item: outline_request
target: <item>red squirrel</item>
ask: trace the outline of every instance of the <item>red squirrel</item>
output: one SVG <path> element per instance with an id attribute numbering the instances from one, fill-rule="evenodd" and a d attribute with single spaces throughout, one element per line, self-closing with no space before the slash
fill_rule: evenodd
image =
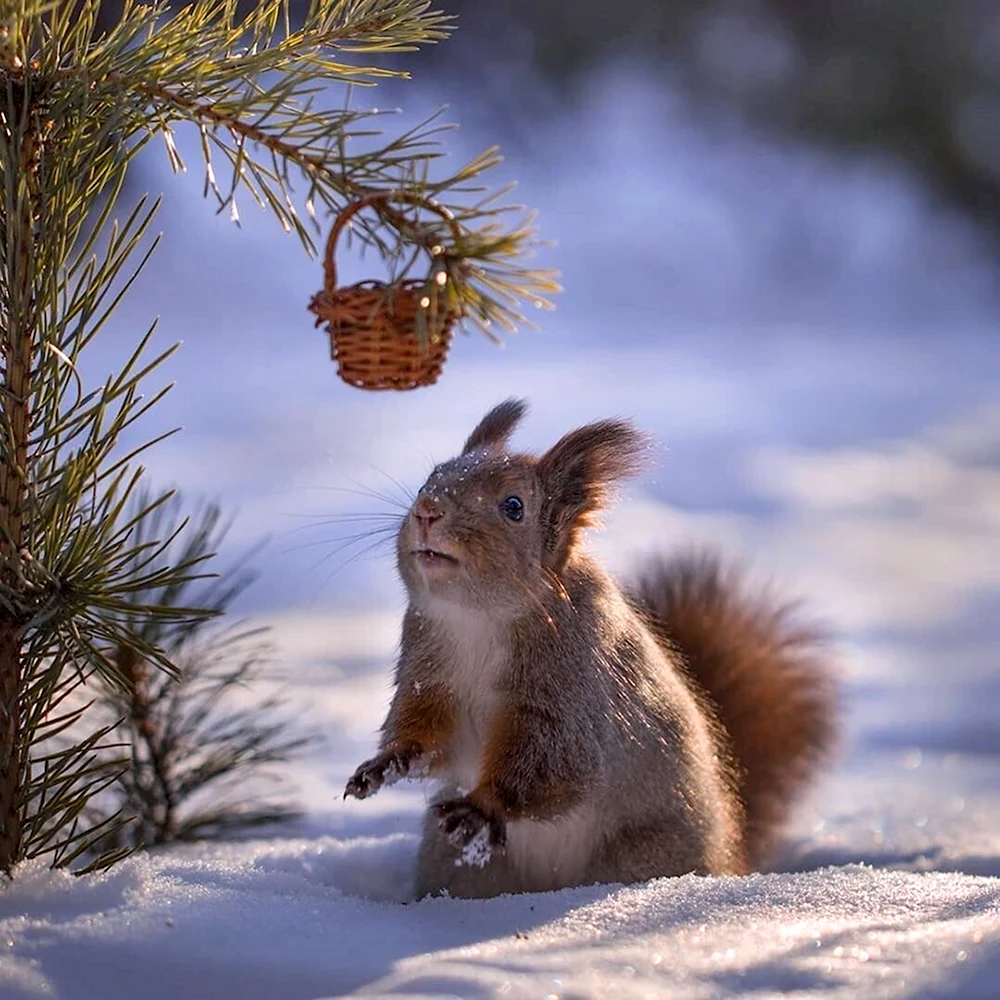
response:
<path id="1" fill-rule="evenodd" d="M 527 407 L 511 399 L 492 409 L 472 432 L 458 457 L 435 468 L 400 524 L 396 564 L 409 596 L 392 699 L 376 756 L 358 767 L 344 793 L 362 799 L 402 777 L 432 777 L 442 782 L 427 811 L 417 865 L 415 893 L 478 897 L 597 883 L 627 883 L 685 873 L 740 874 L 764 864 L 794 798 L 830 751 L 836 732 L 836 688 L 820 632 L 795 625 L 789 607 L 748 591 L 740 576 L 712 555 L 689 554 L 654 561 L 632 587 L 621 588 L 584 550 L 584 535 L 620 480 L 641 471 L 648 440 L 627 421 L 604 420 L 573 430 L 540 457 L 508 452 L 508 440 Z"/>

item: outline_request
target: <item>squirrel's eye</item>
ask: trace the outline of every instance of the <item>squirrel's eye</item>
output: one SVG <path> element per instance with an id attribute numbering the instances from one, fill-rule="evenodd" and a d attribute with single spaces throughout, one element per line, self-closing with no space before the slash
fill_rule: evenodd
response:
<path id="1" fill-rule="evenodd" d="M 504 499 L 500 506 L 503 514 L 509 519 L 513 521 L 518 522 L 522 520 L 524 513 L 524 506 L 522 501 L 519 497 L 511 495 Z"/>

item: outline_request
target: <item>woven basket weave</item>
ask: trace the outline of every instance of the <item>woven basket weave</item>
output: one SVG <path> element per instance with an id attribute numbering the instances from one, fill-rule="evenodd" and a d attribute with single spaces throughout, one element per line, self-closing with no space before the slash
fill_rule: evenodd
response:
<path id="1" fill-rule="evenodd" d="M 309 309 L 316 315 L 316 326 L 325 322 L 331 345 L 331 357 L 337 362 L 339 376 L 350 385 L 371 390 L 407 390 L 434 384 L 440 375 L 453 335 L 453 327 L 460 314 L 453 310 L 436 314 L 431 304 L 436 300 L 443 307 L 444 295 L 433 295 L 432 279 L 409 279 L 390 284 L 368 280 L 338 289 L 335 259 L 338 238 L 351 217 L 364 208 L 380 201 L 406 201 L 437 212 L 458 232 L 449 211 L 433 203 L 402 194 L 379 194 L 366 197 L 346 207 L 336 219 L 328 238 L 324 263 L 324 287 L 310 302 Z"/>

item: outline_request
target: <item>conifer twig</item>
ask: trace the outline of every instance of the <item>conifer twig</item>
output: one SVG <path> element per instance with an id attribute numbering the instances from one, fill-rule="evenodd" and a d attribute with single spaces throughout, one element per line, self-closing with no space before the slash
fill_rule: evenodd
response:
<path id="1" fill-rule="evenodd" d="M 288 795 L 266 795 L 266 779 L 272 767 L 285 762 L 312 741 L 308 734 L 296 732 L 280 697 L 246 697 L 254 684 L 264 680 L 271 654 L 261 629 L 205 623 L 178 627 L 146 622 L 142 627 L 147 639 L 165 649 L 178 668 L 176 678 L 152 668 L 126 646 L 114 651 L 119 673 L 130 681 L 125 688 L 104 683 L 98 690 L 97 706 L 131 759 L 127 767 L 110 764 L 116 775 L 88 812 L 93 822 L 102 823 L 116 813 L 129 818 L 108 831 L 101 844 L 104 849 L 154 847 L 175 841 L 230 836 L 258 826 L 290 820 L 300 814 Z M 203 506 L 185 518 L 177 496 L 161 507 L 145 530 L 173 538 L 185 559 L 209 556 L 220 546 L 230 528 L 217 505 Z M 168 597 L 223 613 L 255 578 L 238 564 L 212 581 L 186 583 Z M 155 603 L 167 596 L 156 589 L 136 596 L 140 603 Z M 249 801 L 246 794 L 250 782 L 256 782 L 257 794 Z"/>

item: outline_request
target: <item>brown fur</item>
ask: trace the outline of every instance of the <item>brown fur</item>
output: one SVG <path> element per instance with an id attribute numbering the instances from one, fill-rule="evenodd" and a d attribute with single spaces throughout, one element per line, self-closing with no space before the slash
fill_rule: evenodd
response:
<path id="1" fill-rule="evenodd" d="M 540 458 L 507 453 L 507 442 L 525 406 L 509 400 L 489 413 L 471 434 L 460 457 L 435 468 L 398 532 L 398 569 L 409 594 L 394 699 L 383 729 L 379 755 L 358 768 L 345 793 L 364 798 L 395 777 L 433 773 L 444 783 L 428 810 L 418 862 L 417 891 L 472 896 L 549 889 L 597 881 L 633 881 L 661 875 L 740 873 L 757 861 L 798 788 L 829 741 L 833 715 L 824 668 L 811 652 L 809 636 L 786 629 L 783 614 L 764 602 L 743 598 L 720 573 L 661 564 L 645 579 L 634 604 L 583 550 L 583 535 L 621 477 L 639 471 L 647 440 L 625 421 L 601 421 L 569 433 Z M 467 852 L 478 846 L 488 853 L 471 861 Z"/>
<path id="2" fill-rule="evenodd" d="M 584 530 L 595 524 L 595 515 L 607 505 L 611 488 L 621 479 L 635 475 L 641 471 L 647 440 L 633 427 L 625 421 L 605 420 L 569 432 L 538 461 L 537 470 L 546 494 L 542 517 L 545 527 L 544 540 L 548 566 L 558 573 L 579 544 Z"/>
<path id="3" fill-rule="evenodd" d="M 495 449 L 504 446 L 526 411 L 526 404 L 522 401 L 509 399 L 492 409 L 470 435 L 463 446 L 462 454 L 468 454 L 480 449 Z"/>
<path id="4" fill-rule="evenodd" d="M 725 568 L 714 554 L 691 552 L 653 563 L 635 586 L 635 596 L 660 641 L 682 653 L 691 677 L 708 697 L 727 739 L 737 767 L 737 786 L 744 808 L 746 849 L 751 865 L 758 866 L 765 860 L 796 796 L 830 752 L 836 739 L 836 691 L 823 651 L 824 637 L 820 628 L 795 623 L 795 605 L 775 601 L 768 593 L 750 594 L 735 567 Z"/>
<path id="5" fill-rule="evenodd" d="M 549 707 L 520 702 L 500 709 L 485 739 L 481 767 L 480 783 L 469 795 L 470 800 L 487 815 L 510 821 L 526 817 L 543 820 L 566 811 L 579 800 L 581 789 L 570 775 L 560 774 L 558 768 L 538 767 L 538 761 L 519 755 L 522 748 L 538 740 L 539 734 L 548 731 L 554 736 L 561 727 L 561 720 Z"/>
<path id="6" fill-rule="evenodd" d="M 421 625 L 409 614 L 404 622 L 403 644 L 410 650 L 412 658 L 406 673 L 410 682 L 400 684 L 401 676 L 397 675 L 397 695 L 382 729 L 384 734 L 383 749 L 395 752 L 412 752 L 416 747 L 429 756 L 440 757 L 454 726 L 454 706 L 450 693 L 434 676 L 435 650 L 421 633 Z"/>

